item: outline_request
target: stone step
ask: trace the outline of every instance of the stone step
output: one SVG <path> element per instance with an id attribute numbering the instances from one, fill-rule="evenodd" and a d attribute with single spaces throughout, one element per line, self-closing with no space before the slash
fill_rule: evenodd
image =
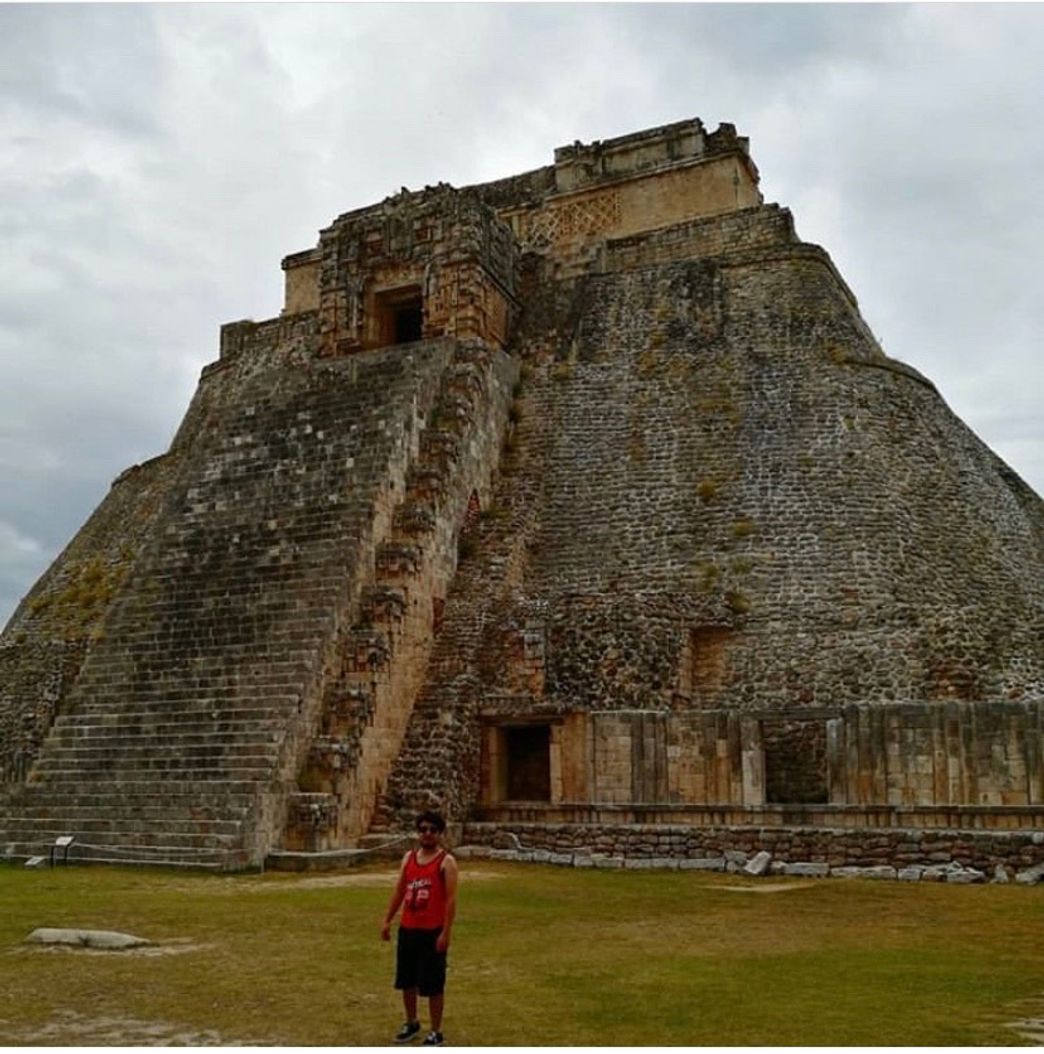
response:
<path id="1" fill-rule="evenodd" d="M 108 782 L 100 778 L 85 785 L 82 781 L 68 783 L 44 783 L 20 787 L 19 810 L 45 807 L 115 813 L 125 808 L 150 805 L 166 810 L 216 809 L 231 816 L 246 814 L 256 799 L 258 784 L 254 781 L 229 781 L 211 780 L 189 785 L 189 790 L 184 783 L 173 784 L 168 781 L 117 780 Z"/>
<path id="2" fill-rule="evenodd" d="M 80 780 L 94 781 L 113 780 L 119 773 L 129 780 L 145 782 L 141 775 L 152 770 L 159 777 L 164 774 L 182 781 L 197 781 L 205 783 L 212 781 L 244 781 L 257 782 L 269 779 L 272 774 L 272 765 L 246 766 L 202 766 L 178 768 L 166 763 L 151 768 L 143 765 L 129 767 L 124 774 L 116 766 L 107 769 L 77 768 L 40 768 L 40 761 L 30 772 L 29 787 L 48 784 L 73 783 Z"/>
<path id="3" fill-rule="evenodd" d="M 122 798 L 118 801 L 86 803 L 70 794 L 54 801 L 46 799 L 32 803 L 3 819 L 6 810 L 0 812 L 0 827 L 7 827 L 15 818 L 36 821 L 58 817 L 64 822 L 74 823 L 101 820 L 109 821 L 118 817 L 150 822 L 182 822 L 206 824 L 216 823 L 238 825 L 249 811 L 248 804 L 234 805 L 213 802 L 203 805 L 188 800 L 167 804 L 158 802 L 151 798 Z"/>
<path id="4" fill-rule="evenodd" d="M 161 845 L 142 844 L 124 849 L 115 845 L 105 845 L 95 848 L 74 843 L 70 848 L 68 861 L 129 866 L 168 867 L 190 869 L 229 870 L 246 863 L 245 854 L 237 847 L 214 846 L 196 847 L 173 847 Z M 23 859 L 38 855 L 48 855 L 37 842 L 0 841 L 0 858 Z"/>
<path id="5" fill-rule="evenodd" d="M 71 834 L 84 841 L 89 841 L 96 836 L 115 841 L 122 837 L 133 838 L 148 835 L 154 841 L 159 838 L 171 844 L 211 844 L 215 840 L 227 844 L 239 837 L 242 825 L 238 822 L 215 820 L 194 821 L 190 818 L 164 819 L 148 819 L 133 817 L 54 817 L 21 816 L 8 818 L 0 817 L 0 841 L 20 839 L 32 835 L 41 839 L 58 837 L 63 834 Z"/>
<path id="6" fill-rule="evenodd" d="M 238 743 L 219 736 L 211 736 L 207 742 L 193 744 L 187 741 L 188 737 L 178 737 L 173 740 L 156 737 L 129 737 L 126 746 L 103 739 L 83 739 L 68 743 L 48 741 L 38 760 L 42 762 L 48 759 L 81 759 L 85 761 L 124 758 L 128 760 L 146 758 L 150 760 L 196 758 L 218 758 L 233 756 L 250 760 L 252 764 L 277 755 L 279 746 L 278 741 L 272 737 L 261 743 L 254 742 Z"/>
<path id="7" fill-rule="evenodd" d="M 176 694 L 169 689 L 158 690 L 155 698 L 143 698 L 140 693 L 130 700 L 123 696 L 104 697 L 98 694 L 86 699 L 81 696 L 68 716 L 99 715 L 102 719 L 118 713 L 121 719 L 132 719 L 137 715 L 144 717 L 162 716 L 174 720 L 182 719 L 181 715 L 206 714 L 229 716 L 255 711 L 261 716 L 268 716 L 273 710 L 295 707 L 301 692 L 301 681 L 282 685 L 268 686 L 264 692 L 252 691 L 246 686 L 236 689 L 236 697 L 219 698 L 212 695 L 212 689 L 195 690 L 187 688 Z"/>
<path id="8" fill-rule="evenodd" d="M 278 728 L 258 729 L 243 729 L 233 726 L 223 729 L 213 729 L 213 722 L 198 725 L 186 724 L 165 727 L 158 730 L 152 726 L 116 725 L 92 726 L 67 726 L 53 730 L 48 740 L 47 750 L 64 749 L 122 748 L 179 746 L 189 748 L 199 746 L 223 745 L 229 747 L 269 746 L 280 743 L 281 737 Z"/>

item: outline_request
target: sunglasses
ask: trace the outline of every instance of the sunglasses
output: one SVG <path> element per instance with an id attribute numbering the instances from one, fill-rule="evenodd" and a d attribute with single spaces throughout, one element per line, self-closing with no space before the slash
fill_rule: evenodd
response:
<path id="1" fill-rule="evenodd" d="M 438 833 L 438 829 L 434 825 L 426 824 L 420 824 L 417 829 L 419 833 Z"/>

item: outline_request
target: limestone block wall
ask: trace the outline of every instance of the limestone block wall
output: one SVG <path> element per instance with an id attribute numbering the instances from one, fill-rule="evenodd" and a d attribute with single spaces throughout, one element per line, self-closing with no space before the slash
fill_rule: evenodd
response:
<path id="1" fill-rule="evenodd" d="M 104 620 L 149 536 L 158 511 L 177 476 L 179 457 L 174 453 L 128 469 L 117 478 L 102 503 L 18 606 L 0 639 L 0 784 L 23 782 L 90 649 L 104 634 Z"/>
<path id="2" fill-rule="evenodd" d="M 858 807 L 927 801 L 926 753 L 912 746 L 923 706 L 957 702 L 989 724 L 1003 701 L 1036 706 L 1044 691 L 1044 506 L 948 409 L 928 380 L 884 355 L 823 250 L 796 242 L 786 214 L 764 207 L 609 246 L 587 274 L 558 278 L 531 256 L 522 272 L 518 349 L 527 362 L 516 468 L 506 485 L 527 494 L 531 513 L 489 534 L 483 559 L 519 569 L 490 605 L 460 603 L 456 632 L 482 636 L 467 665 L 426 691 L 392 781 L 397 805 L 436 801 L 456 816 L 468 813 L 482 767 L 481 723 L 637 710 L 670 713 L 675 763 L 672 790 L 682 801 L 720 801 L 742 810 L 765 798 L 770 773 L 775 794 L 829 804 L 828 772 L 855 731 L 833 723 L 849 707 L 911 704 L 909 723 L 889 726 L 899 743 L 888 783 L 875 785 Z M 985 750 L 997 768 L 967 762 L 962 802 L 1000 810 L 1040 740 L 1017 724 Z M 608 738 L 603 792 L 618 805 L 627 797 L 623 743 Z M 437 740 L 439 779 L 410 775 L 426 737 Z M 786 727 L 777 718 L 804 710 L 819 725 Z M 705 246 L 706 255 L 677 261 L 674 245 Z M 721 721 L 732 731 L 696 736 L 701 721 Z M 457 737 L 444 747 L 438 729 L 453 714 Z M 954 800 L 936 794 L 934 768 L 930 801 L 946 807 Z M 625 269 L 607 268 L 617 244 Z M 507 486 L 494 500 L 512 507 Z"/>
<path id="3" fill-rule="evenodd" d="M 749 714 L 734 710 L 675 712 L 610 711 L 552 717 L 550 804 L 602 805 L 739 806 L 789 805 L 888 806 L 948 814 L 950 806 L 973 806 L 994 826 L 1005 826 L 1006 809 L 1044 806 L 1044 766 L 1041 758 L 1044 706 L 1040 702 L 1017 704 L 998 701 L 936 705 L 901 704 L 849 706 L 840 711 Z M 503 773 L 513 762 L 502 750 L 484 770 L 481 805 L 513 815 L 513 804 L 505 799 Z M 553 778 L 565 770 L 568 780 Z"/>
<path id="4" fill-rule="evenodd" d="M 770 851 L 776 865 L 798 865 L 784 873 L 824 877 L 838 868 L 882 868 L 875 876 L 927 881 L 946 881 L 945 867 L 973 868 L 988 876 L 999 866 L 1013 874 L 1044 862 L 1043 832 L 942 829 L 832 827 L 827 819 L 818 826 L 691 826 L 675 823 L 614 822 L 608 818 L 580 823 L 496 822 L 471 821 L 462 826 L 462 844 L 493 847 L 510 845 L 512 835 L 520 848 L 494 850 L 491 857 L 588 866 L 636 866 L 671 862 L 679 868 L 737 871 L 755 852 Z"/>

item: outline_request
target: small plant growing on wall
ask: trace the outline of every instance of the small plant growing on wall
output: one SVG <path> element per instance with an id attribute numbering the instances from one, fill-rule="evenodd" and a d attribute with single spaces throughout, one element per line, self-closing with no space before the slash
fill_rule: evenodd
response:
<path id="1" fill-rule="evenodd" d="M 730 591 L 725 594 L 725 602 L 728 608 L 735 614 L 747 614 L 751 609 L 751 602 L 747 596 L 740 592 L 736 591 Z"/>
<path id="2" fill-rule="evenodd" d="M 731 529 L 733 537 L 738 539 L 747 537 L 754 533 L 754 522 L 748 517 L 741 517 L 734 521 Z"/>
<path id="3" fill-rule="evenodd" d="M 720 485 L 716 480 L 709 478 L 704 478 L 697 486 L 696 490 L 698 496 L 703 503 L 708 504 L 716 500 L 720 495 Z"/>

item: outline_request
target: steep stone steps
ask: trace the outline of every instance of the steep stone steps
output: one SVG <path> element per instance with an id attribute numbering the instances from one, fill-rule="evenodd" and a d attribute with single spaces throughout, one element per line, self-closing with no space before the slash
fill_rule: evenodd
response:
<path id="1" fill-rule="evenodd" d="M 122 775 L 129 779 L 144 779 L 148 773 L 166 774 L 179 780 L 260 780 L 271 773 L 269 758 L 258 755 L 255 764 L 197 764 L 196 759 L 162 758 L 151 761 L 146 758 L 124 766 L 101 759 L 86 760 L 81 767 L 76 761 L 57 759 L 53 762 L 46 756 L 41 758 L 30 774 L 28 781 L 29 786 L 46 782 L 54 784 L 64 779 L 86 781 L 112 778 Z M 236 756 L 233 761 L 240 761 Z"/>
<path id="2" fill-rule="evenodd" d="M 109 764 L 122 770 L 138 767 L 158 768 L 170 760 L 172 769 L 177 769 L 193 763 L 217 762 L 228 757 L 235 757 L 237 762 L 251 764 L 274 760 L 279 745 L 270 738 L 266 742 L 218 741 L 213 736 L 209 743 L 161 742 L 152 737 L 117 743 L 102 742 L 79 745 L 50 744 L 47 759 L 40 764 L 39 771 L 85 763 Z"/>
<path id="3" fill-rule="evenodd" d="M 197 783 L 187 780 L 114 778 L 110 775 L 100 775 L 88 785 L 46 786 L 23 785 L 16 790 L 19 811 L 43 808 L 64 808 L 80 806 L 86 809 L 97 808 L 100 814 L 107 815 L 123 803 L 131 803 L 135 808 L 150 806 L 166 809 L 181 809 L 187 813 L 196 808 L 205 810 L 214 807 L 228 810 L 228 815 L 234 816 L 249 809 L 256 799 L 257 784 L 252 780 L 209 780 Z"/>
<path id="4" fill-rule="evenodd" d="M 137 750 L 186 749 L 222 747 L 226 750 L 237 750 L 241 747 L 264 748 L 279 744 L 281 737 L 276 730 L 242 730 L 235 728 L 218 731 L 183 731 L 184 726 L 158 731 L 152 729 L 114 728 L 66 728 L 56 731 L 52 751 L 75 750 Z"/>
<path id="5" fill-rule="evenodd" d="M 31 835 L 43 838 L 55 838 L 65 834 L 73 834 L 80 840 L 89 841 L 93 838 L 103 838 L 111 844 L 129 845 L 154 842 L 158 835 L 171 844 L 198 847 L 230 846 L 239 835 L 241 823 L 233 821 L 202 820 L 191 817 L 179 819 L 154 819 L 122 817 L 118 819 L 105 818 L 21 816 L 4 819 L 4 828 L 8 839 L 17 840 Z"/>
<path id="6" fill-rule="evenodd" d="M 349 845 L 365 830 L 388 769 L 397 752 L 437 626 L 437 610 L 456 561 L 456 535 L 461 519 L 474 500 L 474 452 L 479 440 L 472 433 L 485 427 L 486 459 L 498 452 L 506 402 L 496 411 L 494 357 L 485 351 L 474 351 L 445 369 L 429 425 L 421 434 L 416 457 L 406 473 L 404 493 L 392 512 L 390 533 L 376 547 L 373 584 L 362 594 L 356 622 L 344 635 L 342 671 L 327 685 L 320 736 L 313 742 L 301 784 L 306 789 L 290 797 L 290 821 L 284 846 L 291 851 L 329 851 Z M 488 417 L 479 419 L 479 406 Z"/>

